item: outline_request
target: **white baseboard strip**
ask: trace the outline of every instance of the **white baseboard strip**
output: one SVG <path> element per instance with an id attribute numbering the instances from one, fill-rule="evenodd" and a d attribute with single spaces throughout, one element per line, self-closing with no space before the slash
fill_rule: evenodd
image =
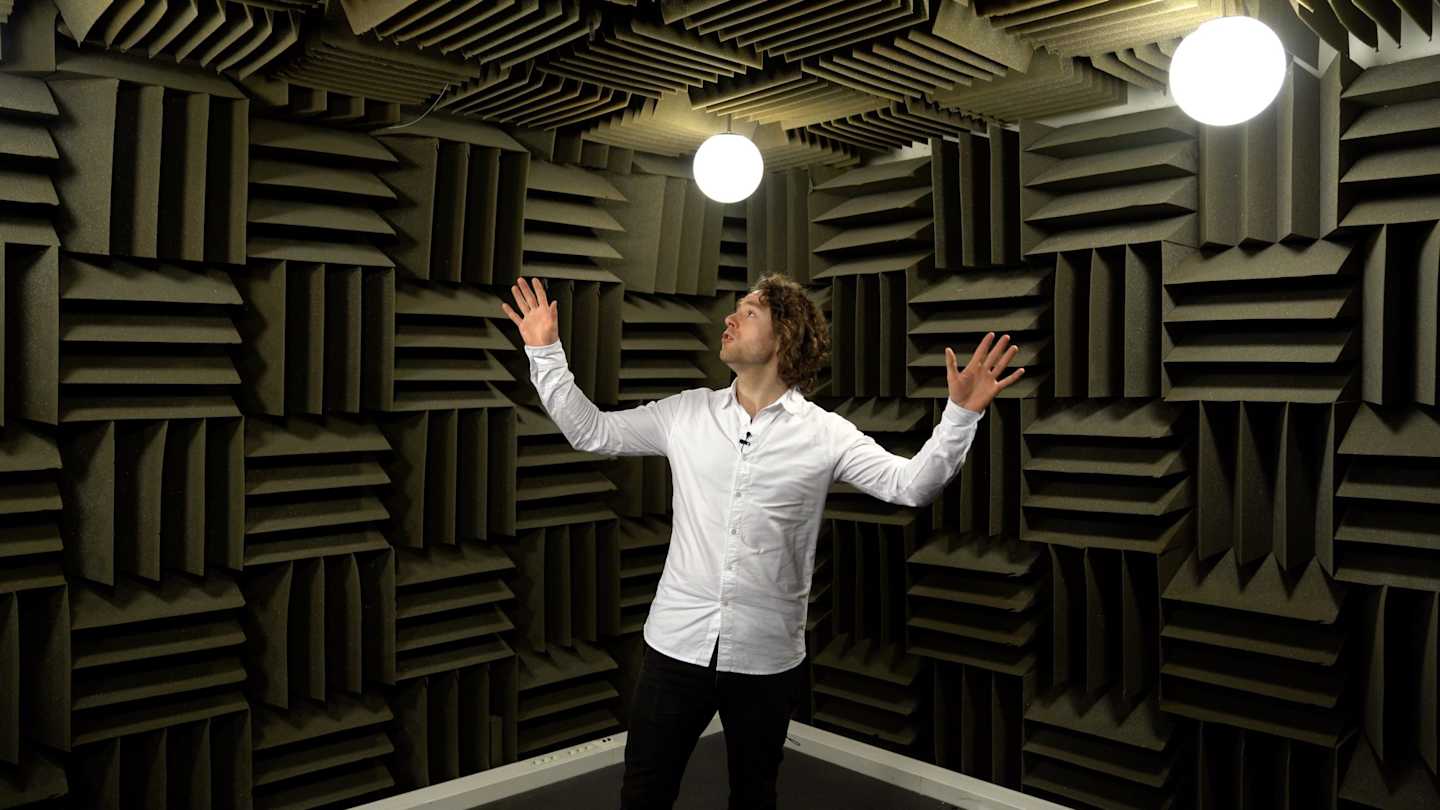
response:
<path id="1" fill-rule="evenodd" d="M 1030 796 L 869 745 L 792 720 L 785 747 L 964 810 L 1068 810 L 1064 806 Z M 627 734 L 620 733 L 541 756 L 362 805 L 354 810 L 470 810 L 622 762 Z M 701 735 L 706 736 L 723 731 L 717 714 Z"/>

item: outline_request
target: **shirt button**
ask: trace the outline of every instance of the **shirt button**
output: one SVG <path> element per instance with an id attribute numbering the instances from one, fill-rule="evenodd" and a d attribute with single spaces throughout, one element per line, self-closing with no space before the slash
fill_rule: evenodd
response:
<path id="1" fill-rule="evenodd" d="M 737 534 L 737 529 L 733 528 L 730 529 L 730 534 L 733 535 Z"/>

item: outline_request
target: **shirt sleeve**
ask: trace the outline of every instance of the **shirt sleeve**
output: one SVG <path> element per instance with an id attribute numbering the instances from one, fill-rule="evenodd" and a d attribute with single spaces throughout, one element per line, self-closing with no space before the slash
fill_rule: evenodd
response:
<path id="1" fill-rule="evenodd" d="M 947 405 L 931 436 L 913 458 L 907 459 L 889 452 L 843 417 L 838 418 L 841 433 L 840 452 L 835 471 L 835 479 L 851 484 L 866 493 L 886 502 L 908 506 L 922 506 L 932 502 L 959 470 L 968 454 L 984 412 L 971 411 L 947 399 Z"/>
<path id="2" fill-rule="evenodd" d="M 575 449 L 607 456 L 667 455 L 669 431 L 682 402 L 683 393 L 623 411 L 603 412 L 580 390 L 568 365 L 561 343 L 558 339 L 552 344 L 537 347 L 526 345 L 525 350 L 529 357 L 531 378 L 546 411 Z"/>

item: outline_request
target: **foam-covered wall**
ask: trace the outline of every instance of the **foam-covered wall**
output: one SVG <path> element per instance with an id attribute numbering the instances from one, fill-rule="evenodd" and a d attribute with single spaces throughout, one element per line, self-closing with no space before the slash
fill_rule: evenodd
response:
<path id="1" fill-rule="evenodd" d="M 1440 56 L 1362 68 L 1340 57 L 1318 76 L 1295 62 L 1274 105 L 1242 127 L 1207 129 L 1171 108 L 1054 127 L 1034 120 L 1124 99 L 1125 87 L 1161 84 L 1174 38 L 1225 3 L 1126 17 L 1138 33 L 1009 4 L 851 2 L 857 37 L 793 16 L 759 21 L 739 3 L 668 3 L 651 10 L 573 2 L 497 4 L 483 26 L 404 3 L 21 1 L 0 8 L 0 807 L 284 808 L 341 806 L 470 774 L 623 729 L 647 612 L 666 558 L 673 491 L 665 459 L 615 459 L 574 451 L 537 402 L 517 331 L 500 310 L 518 276 L 545 278 L 577 384 L 606 411 L 731 381 L 717 355 L 723 318 L 762 273 L 783 272 L 805 284 L 832 324 L 833 364 L 812 396 L 903 456 L 919 448 L 944 409 L 944 347 L 965 357 L 988 330 L 1013 335 L 1026 376 L 990 407 L 962 473 L 933 505 L 901 508 L 837 485 L 828 500 L 809 602 L 806 722 L 1080 808 L 1428 807 L 1440 803 L 1440 193 Z M 752 134 L 772 170 L 749 201 L 721 206 L 698 192 L 685 155 L 726 126 Z M 1274 7 L 1291 48 L 1385 29 L 1407 5 Z M 915 142 L 924 155 L 865 160 Z"/>

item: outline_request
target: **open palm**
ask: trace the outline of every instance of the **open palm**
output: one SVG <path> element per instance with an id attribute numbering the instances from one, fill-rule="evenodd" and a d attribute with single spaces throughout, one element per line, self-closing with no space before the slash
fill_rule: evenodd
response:
<path id="1" fill-rule="evenodd" d="M 519 329 L 526 346 L 547 346 L 559 339 L 558 322 L 558 302 L 549 301 L 544 288 L 538 278 L 528 281 L 520 276 L 516 285 L 512 285 L 512 294 L 523 316 L 519 315 L 507 304 L 502 303 L 502 310 Z"/>
<path id="2" fill-rule="evenodd" d="M 1018 346 L 1009 346 L 1010 338 L 1007 334 L 992 345 L 994 332 L 987 334 L 976 349 L 964 370 L 957 368 L 956 355 L 952 349 L 946 348 L 947 380 L 950 400 L 969 410 L 977 412 L 984 411 L 1000 392 L 1014 383 L 1023 375 L 1024 368 L 1017 369 L 1007 377 L 1001 378 L 1009 363 L 1018 351 Z"/>

